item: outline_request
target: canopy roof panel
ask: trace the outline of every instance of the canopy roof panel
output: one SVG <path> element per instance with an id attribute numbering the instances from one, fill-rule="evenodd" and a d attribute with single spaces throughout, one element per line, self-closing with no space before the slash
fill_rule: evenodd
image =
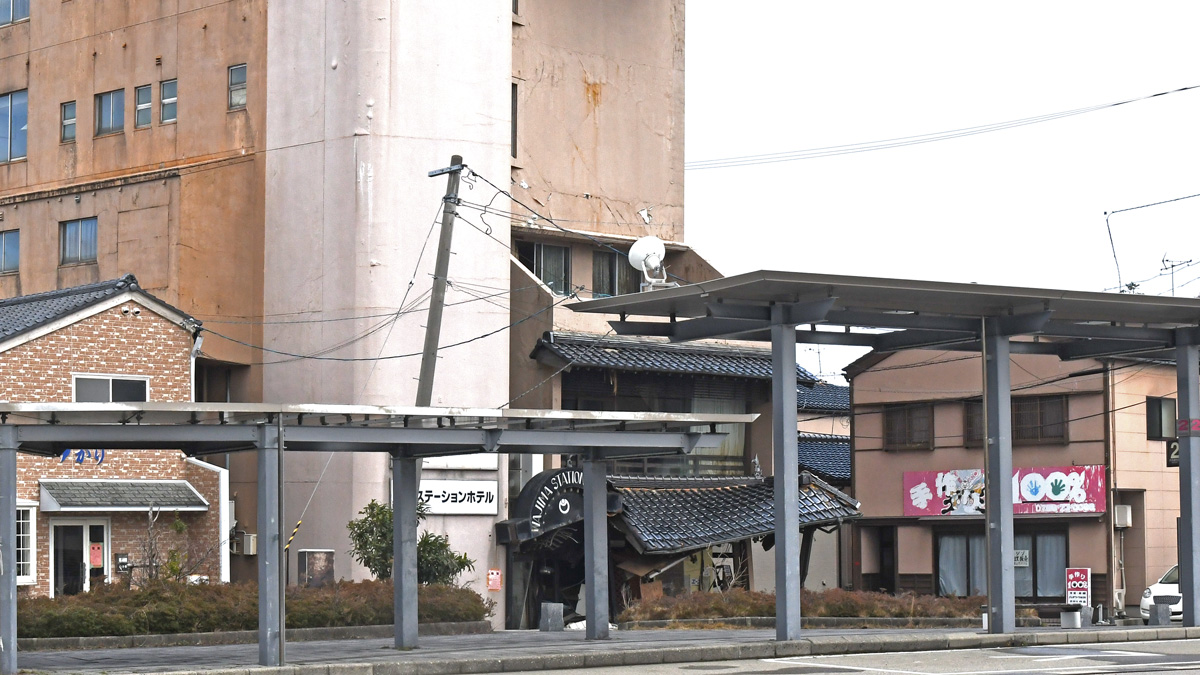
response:
<path id="1" fill-rule="evenodd" d="M 1003 335 L 1045 335 L 1047 342 L 1014 343 L 1014 351 L 1055 354 L 1065 359 L 1121 354 L 1168 356 L 1162 351 L 1174 347 L 1182 330 L 1188 342 L 1200 339 L 1200 299 L 1105 293 L 773 271 L 759 271 L 681 287 L 579 302 L 568 305 L 575 311 L 622 315 L 613 325 L 619 335 L 662 335 L 677 341 L 718 337 L 768 341 L 770 322 L 810 326 L 796 334 L 799 342 L 861 346 L 881 351 L 922 348 L 977 350 L 985 318 Z M 881 329 L 894 332 L 854 332 L 850 329 Z M 655 317 L 654 321 L 630 321 L 630 317 Z"/>

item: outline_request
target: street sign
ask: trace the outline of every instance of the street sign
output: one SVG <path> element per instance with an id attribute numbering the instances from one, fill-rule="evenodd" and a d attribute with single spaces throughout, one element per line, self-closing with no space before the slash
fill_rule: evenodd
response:
<path id="1" fill-rule="evenodd" d="M 1066 568 L 1066 604 L 1087 607 L 1091 607 L 1091 568 Z"/>
<path id="2" fill-rule="evenodd" d="M 1166 464 L 1167 467 L 1179 467 L 1179 462 L 1180 444 L 1178 439 L 1168 440 L 1166 444 L 1167 451 Z"/>
<path id="3" fill-rule="evenodd" d="M 1200 436 L 1200 418 L 1196 419 L 1181 418 L 1177 420 L 1177 435 L 1181 437 L 1190 436 Z"/>

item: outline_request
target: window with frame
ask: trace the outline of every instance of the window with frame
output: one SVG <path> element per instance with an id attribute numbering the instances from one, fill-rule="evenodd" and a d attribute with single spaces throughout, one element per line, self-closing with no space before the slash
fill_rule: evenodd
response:
<path id="1" fill-rule="evenodd" d="M 1043 442 L 1065 443 L 1067 439 L 1068 404 L 1066 395 L 1052 395 L 1048 396 L 1022 397 L 1011 399 L 1011 429 L 1013 444 L 1027 444 Z M 970 446 L 981 446 L 986 432 L 984 427 L 983 404 L 981 400 L 971 400 L 964 403 L 964 444 Z"/>
<path id="2" fill-rule="evenodd" d="M 35 534 L 36 512 L 35 507 L 17 506 L 16 511 L 16 544 L 15 548 L 16 558 L 16 584 L 21 585 L 30 585 L 36 582 L 35 567 L 35 552 L 36 538 Z"/>
<path id="3" fill-rule="evenodd" d="M 124 88 L 95 95 L 95 135 L 99 136 L 123 132 L 124 126 Z"/>
<path id="4" fill-rule="evenodd" d="M 150 85 L 144 85 L 135 88 L 135 128 L 146 128 L 151 125 L 152 117 L 152 93 Z"/>
<path id="5" fill-rule="evenodd" d="M 228 68 L 228 110 L 245 109 L 247 102 L 247 64 L 238 64 Z"/>
<path id="6" fill-rule="evenodd" d="M 1067 561 L 1067 533 L 1062 530 L 1040 530 L 1020 532 L 1014 536 L 1014 573 L 1016 598 L 1029 602 L 1062 601 L 1065 597 L 1065 572 Z M 986 575 L 987 557 L 985 535 L 950 531 L 936 534 L 937 589 L 938 595 L 963 597 L 986 594 L 987 579 Z"/>
<path id="7" fill-rule="evenodd" d="M 1177 437 L 1176 422 L 1176 401 L 1172 398 L 1146 397 L 1147 440 L 1173 440 Z"/>
<path id="8" fill-rule="evenodd" d="M 74 377 L 74 402 L 148 402 L 148 380 L 144 378 L 127 378 L 89 375 Z"/>
<path id="9" fill-rule="evenodd" d="M 933 404 L 905 404 L 884 408 L 884 430 L 885 450 L 933 450 Z"/>
<path id="10" fill-rule="evenodd" d="M 635 269 L 629 265 L 625 256 L 616 252 L 602 251 L 593 251 L 593 268 L 592 291 L 593 297 L 606 297 L 640 292 L 640 278 Z"/>
<path id="11" fill-rule="evenodd" d="M 28 19 L 30 15 L 30 0 L 0 0 L 0 25 L 7 25 Z"/>
<path id="12" fill-rule="evenodd" d="M 60 236 L 61 246 L 60 265 L 95 262 L 97 257 L 97 218 L 89 217 L 60 223 Z"/>
<path id="13" fill-rule="evenodd" d="M 25 158 L 27 154 L 28 96 L 27 90 L 22 90 L 0 95 L 0 162 L 6 162 Z"/>
<path id="14" fill-rule="evenodd" d="M 571 285 L 570 262 L 570 248 L 534 242 L 526 242 L 518 241 L 517 246 L 518 260 L 548 286 L 556 295 L 568 295 Z"/>
<path id="15" fill-rule="evenodd" d="M 6 231 L 0 232 L 0 273 L 11 273 L 19 271 L 19 259 L 20 247 L 19 230 L 14 229 Z"/>
<path id="16" fill-rule="evenodd" d="M 168 123 L 177 121 L 177 79 L 172 79 L 160 82 L 160 124 Z"/>
<path id="17" fill-rule="evenodd" d="M 75 142 L 76 138 L 76 123 L 77 117 L 75 101 L 61 103 L 61 126 L 60 141 L 64 143 Z"/>

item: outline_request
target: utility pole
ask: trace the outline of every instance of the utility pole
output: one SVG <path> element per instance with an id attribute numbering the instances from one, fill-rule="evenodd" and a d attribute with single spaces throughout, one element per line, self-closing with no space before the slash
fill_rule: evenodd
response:
<path id="1" fill-rule="evenodd" d="M 461 172 L 465 167 L 461 156 L 453 155 L 449 167 L 429 172 L 429 178 L 448 173 L 447 191 L 443 201 L 443 213 L 439 243 L 435 265 L 435 269 L 416 399 L 416 407 L 430 406 L 447 282 L 447 277 L 454 221 L 459 200 L 458 194 Z"/>

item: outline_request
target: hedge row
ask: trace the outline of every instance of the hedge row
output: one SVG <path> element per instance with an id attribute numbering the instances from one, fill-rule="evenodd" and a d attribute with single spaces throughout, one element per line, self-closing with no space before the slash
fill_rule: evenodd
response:
<path id="1" fill-rule="evenodd" d="M 74 637 L 252 630 L 257 628 L 258 608 L 257 587 L 254 583 L 189 585 L 176 582 L 160 582 L 134 590 L 106 585 L 78 595 L 49 598 L 20 597 L 18 601 L 18 637 Z M 382 625 L 393 622 L 393 584 L 389 581 L 338 582 L 319 588 L 292 586 L 286 592 L 286 623 L 289 628 Z M 424 584 L 418 588 L 418 622 L 427 623 L 478 621 L 491 616 L 494 603 L 467 588 Z"/>
<path id="2" fill-rule="evenodd" d="M 923 596 L 908 594 L 893 596 L 884 593 L 832 589 L 819 593 L 802 590 L 801 604 L 803 616 L 812 617 L 915 617 L 974 618 L 979 616 L 981 606 L 987 599 L 980 597 L 962 598 Z M 619 622 L 631 621 L 775 616 L 775 594 L 732 589 L 726 592 L 703 593 L 699 592 L 640 601 L 627 607 L 618 617 Z"/>

